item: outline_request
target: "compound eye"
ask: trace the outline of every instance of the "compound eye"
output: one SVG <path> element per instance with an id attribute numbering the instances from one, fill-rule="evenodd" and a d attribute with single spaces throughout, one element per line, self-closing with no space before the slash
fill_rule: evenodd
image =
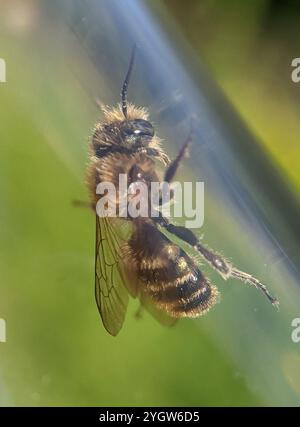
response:
<path id="1" fill-rule="evenodd" d="M 132 120 L 125 122 L 122 130 L 125 136 L 136 136 L 140 137 L 144 136 L 153 137 L 154 135 L 154 131 L 153 127 L 150 122 L 140 119 L 135 119 L 137 120 Z"/>

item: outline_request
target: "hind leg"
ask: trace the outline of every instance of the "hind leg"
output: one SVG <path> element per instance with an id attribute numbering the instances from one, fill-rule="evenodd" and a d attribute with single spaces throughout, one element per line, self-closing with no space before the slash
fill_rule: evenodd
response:
<path id="1" fill-rule="evenodd" d="M 230 278 L 234 278 L 250 284 L 261 290 L 271 303 L 278 308 L 279 304 L 278 300 L 270 294 L 266 286 L 253 276 L 234 267 L 223 257 L 219 254 L 208 248 L 203 245 L 192 231 L 184 227 L 171 224 L 166 218 L 161 216 L 156 218 L 156 222 L 170 232 L 193 247 L 197 251 L 198 251 L 205 260 L 226 280 Z"/>

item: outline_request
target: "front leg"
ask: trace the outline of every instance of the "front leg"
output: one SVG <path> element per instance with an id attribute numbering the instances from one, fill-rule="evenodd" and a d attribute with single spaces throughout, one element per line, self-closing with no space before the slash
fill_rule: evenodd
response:
<path id="1" fill-rule="evenodd" d="M 191 128 L 190 132 L 185 142 L 181 148 L 176 158 L 172 161 L 168 167 L 165 172 L 164 178 L 164 182 L 166 182 L 170 183 L 173 179 L 182 161 L 188 154 L 188 150 L 192 140 L 192 137 L 193 129 Z"/>
<path id="2" fill-rule="evenodd" d="M 166 170 L 164 175 L 163 182 L 165 182 L 170 183 L 173 179 L 182 161 L 188 154 L 188 150 L 192 140 L 192 127 L 191 130 L 185 142 L 181 148 L 177 156 L 169 165 Z M 170 201 L 173 201 L 174 196 L 174 192 L 172 188 L 170 191 Z M 159 202 L 159 206 L 163 205 L 162 195 L 160 195 Z"/>

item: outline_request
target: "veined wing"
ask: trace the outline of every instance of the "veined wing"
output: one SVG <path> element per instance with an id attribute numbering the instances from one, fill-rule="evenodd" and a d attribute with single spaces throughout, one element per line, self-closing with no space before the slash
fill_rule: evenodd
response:
<path id="1" fill-rule="evenodd" d="M 128 293 L 126 287 L 126 278 L 123 266 L 122 246 L 126 240 L 126 236 L 130 231 L 130 227 L 125 220 L 121 220 L 116 218 L 101 218 L 96 214 L 96 240 L 95 263 L 95 295 L 97 304 L 102 320 L 104 326 L 111 335 L 117 335 L 121 328 L 125 318 L 128 302 Z"/>

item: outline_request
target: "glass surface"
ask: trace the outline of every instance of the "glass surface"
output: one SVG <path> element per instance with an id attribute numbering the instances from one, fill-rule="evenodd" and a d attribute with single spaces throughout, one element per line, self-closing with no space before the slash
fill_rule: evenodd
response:
<path id="1" fill-rule="evenodd" d="M 0 252 L 0 317 L 6 320 L 7 342 L 0 344 L 0 405 L 300 405 L 300 345 L 292 341 L 292 319 L 299 317 L 299 205 L 287 183 L 220 93 L 206 72 L 183 40 L 159 2 L 123 1 L 15 1 L 3 2 L 0 21 L 1 55 L 6 61 L 8 82 L 1 84 L 0 159 L 1 221 Z M 202 319 L 181 321 L 173 328 L 164 328 L 146 313 L 140 321 L 133 316 L 139 304 L 132 299 L 123 329 L 116 339 L 108 335 L 101 324 L 94 299 L 94 216 L 87 210 L 74 208 L 73 199 L 87 199 L 85 176 L 88 137 L 95 122 L 102 118 L 97 103 L 112 105 L 117 103 L 132 48 L 136 42 L 138 50 L 129 92 L 130 101 L 149 108 L 151 118 L 168 154 L 173 158 L 189 132 L 191 117 L 195 117 L 195 134 L 190 156 L 179 171 L 179 179 L 205 182 L 205 224 L 198 232 L 205 244 L 223 254 L 238 267 L 260 278 L 281 301 L 278 313 L 256 289 L 235 280 L 224 281 L 204 263 L 201 268 L 221 291 L 221 303 Z"/>

